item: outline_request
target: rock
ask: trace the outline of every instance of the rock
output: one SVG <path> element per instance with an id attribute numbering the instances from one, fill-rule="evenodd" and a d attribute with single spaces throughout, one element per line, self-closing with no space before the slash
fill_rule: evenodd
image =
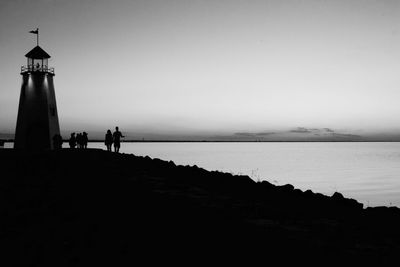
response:
<path id="1" fill-rule="evenodd" d="M 337 192 L 334 192 L 333 196 L 332 194 L 332 199 L 336 200 L 340 200 L 344 199 L 344 197 L 341 193 Z"/>
<path id="2" fill-rule="evenodd" d="M 294 186 L 290 184 L 286 184 L 280 187 L 288 191 L 293 191 L 294 190 Z"/>
<path id="3" fill-rule="evenodd" d="M 118 259 L 133 266 L 142 253 L 149 251 L 154 255 L 165 253 L 175 256 L 195 252 L 192 258 L 205 258 L 211 262 L 210 245 L 223 261 L 235 255 L 251 255 L 271 263 L 271 257 L 293 259 L 298 264 L 299 258 L 343 262 L 350 257 L 360 265 L 360 261 L 372 263 L 397 259 L 400 246 L 400 209 L 387 207 L 362 209 L 363 205 L 336 192 L 330 197 L 308 190 L 304 192 L 289 184 L 276 186 L 266 181 L 255 182 L 247 176 L 240 176 L 188 166 L 177 166 L 171 161 L 109 153 L 100 150 L 76 151 L 63 150 L 56 152 L 51 151 L 35 154 L 27 154 L 12 150 L 0 149 L 1 178 L 0 183 L 0 245 L 5 256 L 9 255 L 15 265 L 54 266 L 54 262 L 63 263 L 66 257 L 80 256 L 85 262 L 102 261 L 101 255 L 105 255 L 112 261 Z M 0 266 L 7 266 L 0 258 Z M 251 222 L 265 222 L 260 225 Z M 46 256 L 51 255 L 57 262 Z M 61 246 L 65 240 L 69 242 Z"/>

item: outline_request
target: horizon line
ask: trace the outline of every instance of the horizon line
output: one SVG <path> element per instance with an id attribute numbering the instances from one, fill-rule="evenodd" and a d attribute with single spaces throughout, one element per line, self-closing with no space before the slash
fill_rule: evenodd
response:
<path id="1" fill-rule="evenodd" d="M 358 143 L 385 142 L 400 142 L 400 140 L 165 140 L 159 139 L 161 140 L 121 140 L 121 143 L 339 143 L 347 143 L 351 142 Z M 102 139 L 93 139 L 88 141 L 88 143 L 101 143 L 105 141 Z M 12 139 L 0 139 L 0 141 L 9 143 L 13 143 L 15 141 Z M 69 139 L 63 139 L 63 142 L 67 142 Z"/>

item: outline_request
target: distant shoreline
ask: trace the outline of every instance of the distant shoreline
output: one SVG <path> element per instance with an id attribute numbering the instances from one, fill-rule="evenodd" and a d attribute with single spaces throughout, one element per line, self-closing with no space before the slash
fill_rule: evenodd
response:
<path id="1" fill-rule="evenodd" d="M 393 143 L 400 142 L 400 140 L 361 140 L 357 141 L 357 140 L 352 141 L 344 140 L 314 140 L 316 141 L 310 140 L 299 140 L 295 141 L 290 140 L 286 141 L 287 140 L 277 141 L 270 141 L 262 140 L 264 141 L 252 140 L 239 140 L 235 141 L 225 140 L 211 140 L 213 141 L 205 140 L 121 140 L 121 142 L 128 143 L 378 143 L 376 142 L 383 143 Z M 89 140 L 89 143 L 101 143 L 105 140 L 99 140 L 95 139 L 93 140 Z M 12 143 L 15 141 L 12 139 L 2 139 L 6 143 Z M 64 143 L 68 142 L 68 139 L 63 139 Z"/>

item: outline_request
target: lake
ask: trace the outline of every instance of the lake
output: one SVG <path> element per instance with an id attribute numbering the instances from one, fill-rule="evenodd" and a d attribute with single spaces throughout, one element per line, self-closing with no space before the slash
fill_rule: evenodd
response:
<path id="1" fill-rule="evenodd" d="M 366 206 L 400 206 L 400 142 L 304 142 L 250 143 L 246 142 L 238 143 L 121 143 L 121 153 L 131 153 L 141 156 L 148 156 L 174 162 L 179 165 L 195 165 L 208 170 L 217 170 L 234 174 L 248 175 L 255 181 L 266 180 L 277 185 L 281 185 L 289 183 L 302 190 L 310 189 L 315 192 L 331 195 L 336 191 L 340 192 L 346 197 L 354 198 Z M 90 148 L 106 148 L 102 143 L 88 143 Z M 68 146 L 64 142 L 64 147 Z"/>

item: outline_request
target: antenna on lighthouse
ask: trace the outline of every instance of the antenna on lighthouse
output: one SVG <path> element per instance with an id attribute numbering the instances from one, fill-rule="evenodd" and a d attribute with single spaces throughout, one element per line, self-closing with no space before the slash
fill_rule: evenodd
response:
<path id="1" fill-rule="evenodd" d="M 28 33 L 31 33 L 36 34 L 37 40 L 37 47 L 39 44 L 39 28 L 35 29 L 37 30 L 33 30 Z"/>

